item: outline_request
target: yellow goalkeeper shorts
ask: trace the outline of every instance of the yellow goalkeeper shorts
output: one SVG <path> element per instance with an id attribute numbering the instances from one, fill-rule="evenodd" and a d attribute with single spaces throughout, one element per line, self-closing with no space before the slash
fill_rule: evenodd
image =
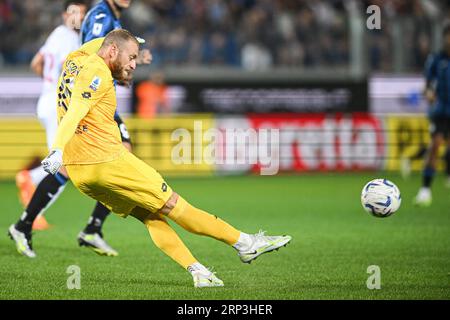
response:
<path id="1" fill-rule="evenodd" d="M 67 165 L 66 169 L 74 185 L 83 193 L 99 201 L 113 212 L 123 217 L 127 217 L 135 207 L 140 207 L 155 213 L 160 210 L 172 194 L 172 190 L 157 171 L 129 152 L 124 152 L 118 159 L 108 162 L 92 164 L 77 164 Z"/>

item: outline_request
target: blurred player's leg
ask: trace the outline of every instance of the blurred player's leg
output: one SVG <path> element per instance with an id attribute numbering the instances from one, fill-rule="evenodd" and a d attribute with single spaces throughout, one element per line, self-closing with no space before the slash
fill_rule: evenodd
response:
<path id="1" fill-rule="evenodd" d="M 29 257 L 35 257 L 33 250 L 32 252 L 31 235 L 32 225 L 38 215 L 56 200 L 58 194 L 60 194 L 64 188 L 67 181 L 66 177 L 59 173 L 55 175 L 47 175 L 37 187 L 29 204 L 16 224 L 9 227 L 9 232 L 8 232 L 11 238 L 15 241 L 18 252 Z"/>
<path id="2" fill-rule="evenodd" d="M 170 226 L 165 218 L 160 214 L 156 214 L 139 207 L 137 207 L 132 211 L 131 215 L 143 222 L 156 246 L 180 265 L 185 269 L 190 272 L 193 278 L 195 287 L 208 287 L 223 286 L 223 282 L 213 273 L 197 261 L 176 233 Z"/>
<path id="3" fill-rule="evenodd" d="M 44 215 L 45 210 L 42 210 L 35 219 L 32 225 L 32 230 L 38 230 L 40 231 L 49 229 L 51 226 L 47 221 Z M 30 175 L 32 179 L 35 186 L 38 186 L 43 179 L 49 174 L 43 170 L 42 166 L 37 167 L 37 168 L 30 170 Z M 59 190 L 59 192 L 52 197 L 52 199 L 53 203 L 57 199 L 64 189 L 64 187 Z M 45 207 L 49 207 L 51 205 L 50 203 Z M 25 207 L 28 206 L 29 200 L 28 202 Z M 45 172 L 45 175 L 41 174 Z M 31 197 L 30 200 L 31 202 Z"/>
<path id="4" fill-rule="evenodd" d="M 29 233 L 25 233 L 18 230 L 17 229 L 15 225 L 14 224 L 10 226 L 8 230 L 8 234 L 13 241 L 15 242 L 17 251 L 21 254 L 26 256 L 30 258 L 32 258 L 36 257 L 36 255 L 32 248 L 31 236 L 31 232 Z"/>
<path id="5" fill-rule="evenodd" d="M 93 212 L 89 219 L 88 223 L 84 230 L 79 233 L 77 239 L 80 246 L 85 246 L 91 249 L 95 252 L 100 255 L 113 257 L 118 256 L 118 252 L 109 245 L 104 239 L 101 229 L 106 218 L 110 214 L 110 210 L 103 205 L 99 202 L 97 202 Z"/>
<path id="6" fill-rule="evenodd" d="M 46 140 L 49 151 L 57 129 L 57 120 L 56 111 L 49 108 L 53 103 L 56 97 L 53 92 L 50 94 L 42 94 L 38 102 L 37 112 L 39 120 L 45 129 L 46 133 Z M 33 191 L 28 199 L 21 197 L 24 207 L 27 207 L 36 188 L 48 174 L 43 168 L 41 165 L 27 172 L 30 179 L 27 184 L 19 188 L 21 191 L 21 195 L 25 193 L 27 189 Z M 51 227 L 43 215 L 45 211 L 43 208 L 35 218 L 32 225 L 32 230 L 45 230 Z M 56 200 L 63 190 L 65 188 L 61 188 L 58 192 L 54 194 L 49 203 L 45 205 L 45 208 L 49 207 Z"/>
<path id="7" fill-rule="evenodd" d="M 84 232 L 89 234 L 100 233 L 104 222 L 106 218 L 110 213 L 109 209 L 99 202 L 97 202 L 92 214 L 89 218 L 88 223 L 83 231 Z"/>
<path id="8" fill-rule="evenodd" d="M 25 169 L 18 172 L 15 177 L 16 185 L 19 191 L 19 199 L 23 206 L 24 207 L 26 207 L 30 201 L 36 188 L 37 183 L 36 185 L 33 181 L 32 177 L 30 173 L 30 170 Z M 45 172 L 45 175 L 49 174 Z"/>
<path id="9" fill-rule="evenodd" d="M 86 233 L 83 231 L 78 234 L 78 242 L 80 246 L 85 246 L 92 249 L 96 253 L 103 256 L 107 256 L 111 257 L 118 256 L 118 252 L 111 247 L 104 239 L 102 233 Z"/>
<path id="10" fill-rule="evenodd" d="M 103 224 L 107 217 L 111 213 L 109 209 L 99 202 L 97 202 L 92 213 L 84 230 L 79 233 L 77 239 L 80 246 L 85 246 L 91 249 L 95 252 L 100 255 L 113 257 L 118 256 L 118 252 L 109 245 L 105 240 L 102 232 L 102 228 Z"/>
<path id="11" fill-rule="evenodd" d="M 19 199 L 23 207 L 26 208 L 30 201 L 37 186 L 48 173 L 44 171 L 39 158 L 35 158 L 28 167 L 22 170 L 16 174 L 15 180 L 18 191 Z M 50 226 L 47 222 L 43 216 L 41 220 L 38 216 L 33 225 L 33 230 L 43 230 L 49 228 Z M 39 166 L 36 165 L 38 160 Z"/>
<path id="12" fill-rule="evenodd" d="M 112 256 L 116 256 L 118 255 L 117 251 L 113 249 L 107 244 L 103 238 L 102 228 L 105 221 L 111 212 L 110 210 L 101 203 L 97 202 L 85 228 L 78 234 L 78 241 L 80 245 L 84 245 L 93 249 L 97 253 L 101 255 Z M 132 152 L 131 139 L 126 126 L 120 116 L 116 112 L 114 119 L 119 127 L 122 143 L 128 151 Z"/>
<path id="13" fill-rule="evenodd" d="M 423 179 L 422 186 L 419 191 L 415 199 L 415 204 L 422 206 L 427 206 L 431 205 L 432 199 L 431 187 L 435 174 L 439 148 L 443 140 L 443 135 L 439 133 L 435 133 L 432 137 L 431 145 L 429 151 L 426 161 L 425 166 L 423 173 Z"/>
<path id="14" fill-rule="evenodd" d="M 68 179 L 65 169 L 62 169 L 63 174 L 59 173 L 55 175 L 48 174 L 37 187 L 27 207 L 23 213 L 20 220 L 16 223 L 15 228 L 20 232 L 24 233 L 31 244 L 31 230 L 39 230 L 40 226 L 42 226 L 42 218 L 46 224 L 47 224 L 42 214 L 53 204 L 62 192 Z M 78 239 L 80 245 L 85 245 L 92 249 L 98 254 L 108 256 L 117 256 L 119 253 L 109 246 L 103 238 L 101 231 L 96 231 L 98 232 L 90 233 L 80 232 Z M 23 253 L 23 250 L 19 250 L 19 246 L 19 242 L 14 238 L 12 237 L 18 247 L 19 252 Z M 21 249 L 24 245 L 20 245 Z"/>
<path id="15" fill-rule="evenodd" d="M 47 175 L 41 182 L 38 186 L 28 206 L 25 210 L 21 218 L 16 225 L 17 229 L 21 231 L 26 233 L 31 232 L 32 224 L 35 219 L 39 214 L 53 203 L 61 192 L 63 191 L 66 183 L 67 183 L 67 178 L 63 175 L 59 173 L 55 175 Z"/>
<path id="16" fill-rule="evenodd" d="M 17 173 L 15 180 L 16 180 L 16 185 L 19 190 L 19 199 L 25 209 L 27 207 L 36 189 L 36 187 L 48 173 L 43 170 L 42 165 L 31 170 L 25 169 Z M 32 226 L 33 230 L 45 230 L 51 227 L 50 226 L 43 215 L 39 215 L 34 221 Z"/>
<path id="17" fill-rule="evenodd" d="M 79 233 L 77 238 L 80 246 L 85 246 L 92 249 L 95 252 L 100 255 L 109 256 L 113 257 L 118 255 L 118 252 L 111 247 L 104 239 L 103 234 L 101 230 L 106 217 L 110 214 L 110 210 L 103 205 L 99 202 L 97 202 L 93 212 L 89 218 L 88 223 L 84 230 Z"/>

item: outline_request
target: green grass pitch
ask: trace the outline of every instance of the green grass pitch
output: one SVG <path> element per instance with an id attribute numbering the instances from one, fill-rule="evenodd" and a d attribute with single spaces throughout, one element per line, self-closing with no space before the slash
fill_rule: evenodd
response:
<path id="1" fill-rule="evenodd" d="M 249 265 L 241 263 L 234 250 L 215 240 L 190 234 L 180 228 L 176 229 L 196 257 L 205 265 L 212 266 L 225 284 L 224 288 L 195 289 L 190 275 L 167 257 L 154 246 L 145 228 L 131 217 L 126 220 L 112 215 L 104 225 L 105 238 L 120 252 L 117 258 L 100 257 L 88 249 L 78 247 L 76 236 L 87 220 L 95 201 L 81 195 L 71 184 L 47 214 L 47 218 L 54 226 L 50 231 L 35 232 L 33 244 L 38 257 L 33 260 L 18 255 L 12 242 L 6 235 L 8 226 L 17 220 L 22 210 L 17 199 L 15 185 L 11 182 L 0 183 L 1 204 L 0 229 L 0 299 L 450 299 L 450 189 L 445 189 L 443 177 L 437 178 L 433 187 L 434 201 L 430 208 L 415 208 L 411 202 L 421 181 L 418 175 L 406 180 L 394 174 L 383 175 L 396 182 L 402 192 L 403 202 L 399 211 L 387 219 L 375 218 L 364 212 L 359 199 L 361 189 L 366 182 L 383 174 L 312 174 L 293 176 L 187 178 L 167 179 L 171 186 L 193 204 L 221 217 L 243 231 L 254 233 L 263 228 L 271 234 L 289 234 L 293 236 L 293 243 L 279 251 L 264 255 Z M 66 283 L 69 275 L 65 272 L 71 264 L 81 268 L 81 290 L 68 290 Z M 381 290 L 369 290 L 366 285 L 369 265 L 378 265 L 381 271 Z"/>

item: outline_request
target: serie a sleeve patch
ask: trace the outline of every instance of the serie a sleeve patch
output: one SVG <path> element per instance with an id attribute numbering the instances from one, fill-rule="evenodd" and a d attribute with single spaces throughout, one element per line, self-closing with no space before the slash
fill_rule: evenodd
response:
<path id="1" fill-rule="evenodd" d="M 94 77 L 89 86 L 89 88 L 93 90 L 93 91 L 97 91 L 98 87 L 99 88 L 101 81 L 101 80 L 98 76 L 94 76 Z"/>

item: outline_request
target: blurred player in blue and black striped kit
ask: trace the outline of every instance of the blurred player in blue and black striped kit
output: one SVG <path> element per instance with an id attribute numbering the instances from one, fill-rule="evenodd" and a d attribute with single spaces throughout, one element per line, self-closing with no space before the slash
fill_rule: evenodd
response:
<path id="1" fill-rule="evenodd" d="M 450 22 L 443 27 L 443 50 L 439 53 L 430 55 L 427 61 L 425 69 L 426 85 L 425 96 L 431 107 L 429 113 L 431 138 L 431 142 L 426 159 L 425 166 L 423 173 L 423 183 L 415 199 L 415 204 L 423 206 L 429 206 L 432 201 L 431 185 L 435 174 L 438 157 L 438 152 L 441 145 L 447 141 L 447 147 L 445 155 L 447 181 L 447 185 L 450 185 Z"/>
<path id="2" fill-rule="evenodd" d="M 81 42 L 83 44 L 97 38 L 106 36 L 110 31 L 123 28 L 120 21 L 121 14 L 123 10 L 128 8 L 131 4 L 132 0 L 104 0 L 99 2 L 89 10 L 85 18 L 81 27 Z M 99 246 L 105 243 L 101 231 L 102 226 L 105 220 L 110 213 L 108 209 L 98 201 L 86 227 L 78 236 L 79 245 L 85 245 L 92 248 L 97 251 Z M 122 142 L 127 149 L 131 151 L 131 142 L 129 134 L 125 125 L 116 110 L 114 119 L 119 126 Z M 137 62 L 139 64 L 149 64 L 151 60 L 151 56 L 149 50 L 141 50 Z M 107 253 L 110 246 L 105 245 Z"/>

